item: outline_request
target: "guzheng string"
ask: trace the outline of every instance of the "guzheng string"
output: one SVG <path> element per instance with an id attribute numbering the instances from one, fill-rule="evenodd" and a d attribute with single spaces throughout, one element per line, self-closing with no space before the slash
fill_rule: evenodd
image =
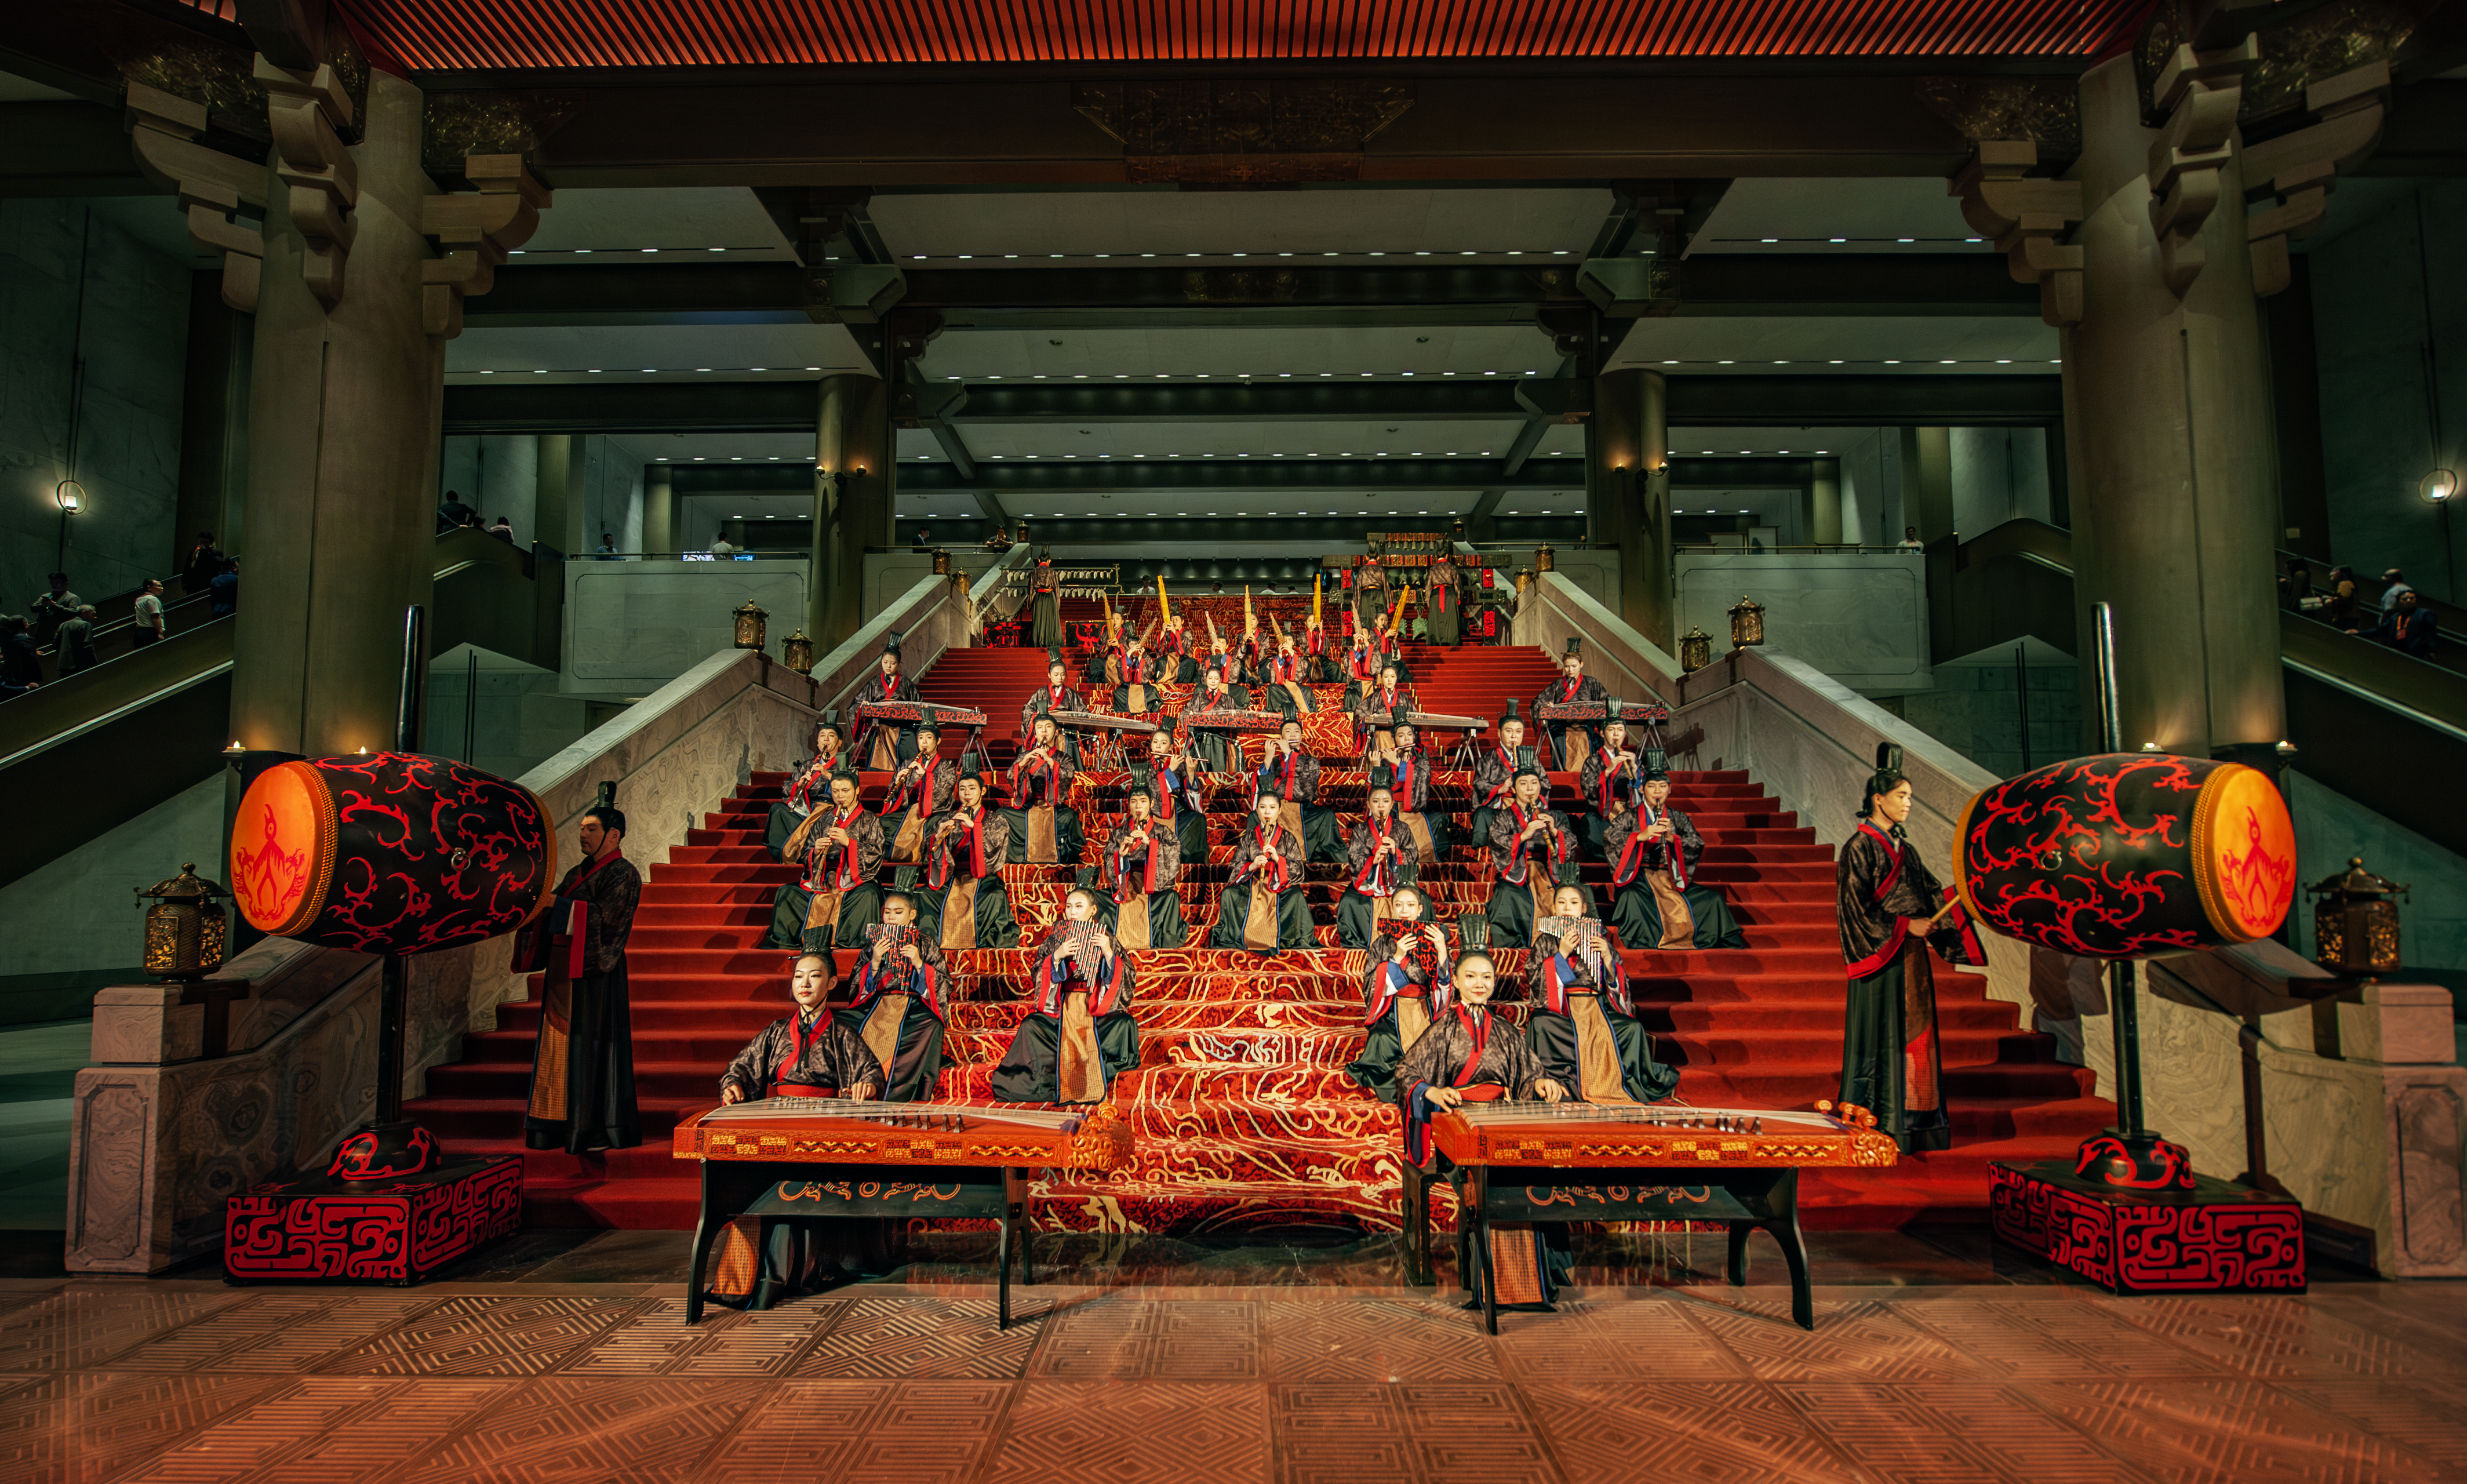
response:
<path id="1" fill-rule="evenodd" d="M 986 1107 L 970 1105 L 917 1104 L 825 1098 L 761 1099 L 716 1108 L 703 1116 L 704 1123 L 829 1117 L 855 1118 L 878 1121 L 958 1116 L 968 1121 L 1042 1129 L 1068 1133 L 1077 1131 L 1087 1117 L 1083 1112 Z"/>
<path id="2" fill-rule="evenodd" d="M 1713 1107 L 1668 1104 L 1627 1107 L 1573 1103 L 1498 1103 L 1479 1106 L 1467 1104 L 1457 1111 L 1475 1127 L 1544 1123 L 1635 1123 L 1710 1131 L 1766 1131 L 1777 1124 L 1826 1131 L 1852 1131 L 1849 1126 L 1823 1114 L 1754 1108 Z M 1731 1121 L 1739 1126 L 1730 1130 L 1715 1130 L 1716 1120 Z"/>

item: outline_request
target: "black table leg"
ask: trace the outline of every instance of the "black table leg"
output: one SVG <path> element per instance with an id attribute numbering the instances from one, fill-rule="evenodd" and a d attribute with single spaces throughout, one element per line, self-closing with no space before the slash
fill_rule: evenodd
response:
<path id="1" fill-rule="evenodd" d="M 723 1215 L 714 1220 L 713 1165 L 707 1161 L 703 1165 L 702 1199 L 690 1264 L 685 1322 L 689 1326 L 698 1323 L 705 1301 L 705 1276 L 710 1251 L 720 1231 L 726 1228 L 729 1219 Z"/>

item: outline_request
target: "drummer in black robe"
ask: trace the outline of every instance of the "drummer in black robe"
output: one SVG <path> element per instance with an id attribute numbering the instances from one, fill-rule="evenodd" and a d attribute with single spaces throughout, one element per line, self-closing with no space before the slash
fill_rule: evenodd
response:
<path id="1" fill-rule="evenodd" d="M 626 947 L 642 890 L 641 873 L 622 855 L 626 823 L 621 810 L 603 804 L 585 811 L 577 832 L 581 859 L 562 877 L 552 901 L 517 946 L 518 964 L 545 969 L 544 1003 L 523 1130 L 527 1148 L 581 1153 L 599 1148 L 633 1148 L 642 1143 L 633 1062 Z"/>
<path id="2" fill-rule="evenodd" d="M 1231 878 L 1220 898 L 1209 947 L 1245 948 L 1263 953 L 1313 947 L 1312 923 L 1303 892 L 1304 854 L 1301 838 L 1283 824 L 1281 798 L 1272 788 L 1258 793 L 1253 816 L 1236 841 Z"/>
<path id="3" fill-rule="evenodd" d="M 867 929 L 869 948 L 857 970 L 847 1006 L 836 1013 L 842 1026 L 859 1038 L 885 1071 L 881 1101 L 911 1102 L 933 1098 L 938 1090 L 946 1027 L 944 958 L 931 926 L 920 922 L 911 895 L 894 891 L 883 898 L 882 923 Z"/>
<path id="4" fill-rule="evenodd" d="M 1075 776 L 1063 757 L 1058 725 L 1048 716 L 1038 716 L 1027 749 L 1020 753 L 1008 770 L 1007 785 L 1012 807 L 1003 811 L 1009 828 L 1009 863 L 1076 863 L 1084 843 L 1077 810 L 1061 802 Z"/>
<path id="5" fill-rule="evenodd" d="M 1433 760 L 1420 747 L 1418 731 L 1412 723 L 1400 722 L 1393 728 L 1389 747 L 1375 747 L 1366 757 L 1369 784 L 1389 787 L 1394 798 L 1398 819 L 1414 838 L 1424 867 L 1433 866 L 1451 845 L 1451 833 L 1447 816 L 1431 809 Z"/>
<path id="6" fill-rule="evenodd" d="M 1000 869 L 1009 856 L 1010 825 L 1003 812 L 985 808 L 982 779 L 973 773 L 958 780 L 954 806 L 928 825 L 925 857 L 926 895 L 921 914 L 943 952 L 1017 947 L 1020 932 Z"/>
<path id="7" fill-rule="evenodd" d="M 1538 759 L 1528 756 L 1525 720 L 1517 714 L 1518 701 L 1511 699 L 1499 720 L 1495 739 L 1476 753 L 1473 783 L 1474 807 L 1469 817 L 1469 844 L 1478 852 L 1487 852 L 1491 815 L 1512 796 L 1518 768 L 1538 765 Z"/>
<path id="8" fill-rule="evenodd" d="M 1984 964 L 1984 952 L 1954 890 L 1939 883 L 1904 832 L 1912 805 L 1912 786 L 1898 770 L 1898 749 L 1892 749 L 1865 786 L 1861 824 L 1841 850 L 1837 870 L 1839 924 L 1849 978 L 1840 1103 L 1870 1111 L 1905 1153 L 1950 1148 L 1951 1125 L 1945 1100 L 1930 947 L 1954 964 Z"/>
<path id="9" fill-rule="evenodd" d="M 1462 595 L 1460 587 L 1461 572 L 1448 553 L 1443 550 L 1425 571 L 1425 602 L 1430 644 L 1454 647 L 1460 641 L 1462 628 Z"/>
<path id="10" fill-rule="evenodd" d="M 1640 1104 L 1664 1101 L 1676 1090 L 1680 1073 L 1654 1058 L 1650 1038 L 1634 1016 L 1622 955 L 1604 934 L 1601 923 L 1587 916 L 1583 893 L 1573 886 L 1562 886 L 1554 896 L 1553 915 L 1536 927 L 1527 991 L 1528 1045 L 1573 1098 L 1589 1103 Z"/>
<path id="11" fill-rule="evenodd" d="M 1633 949 L 1744 948 L 1744 935 L 1718 890 L 1694 879 L 1704 846 L 1696 828 L 1684 812 L 1668 808 L 1670 786 L 1666 773 L 1648 772 L 1637 802 L 1620 801 L 1605 827 L 1605 848 L 1612 861 L 1615 897 L 1609 922 L 1622 944 Z"/>
<path id="12" fill-rule="evenodd" d="M 768 855 L 775 863 L 785 859 L 785 844 L 799 823 L 828 798 L 829 776 L 840 770 L 845 737 L 833 717 L 827 714 L 817 721 L 813 733 L 813 754 L 797 764 L 782 790 L 782 798 L 771 806 L 767 822 L 765 843 Z"/>
<path id="13" fill-rule="evenodd" d="M 1154 815 L 1176 833 L 1179 859 L 1195 864 L 1208 862 L 1210 852 L 1205 801 L 1191 758 L 1176 751 L 1173 731 L 1162 729 L 1149 735 L 1146 753 L 1133 758 L 1129 766 L 1131 790 L 1149 795 Z"/>
<path id="14" fill-rule="evenodd" d="M 1039 946 L 1030 965 L 1029 1010 L 990 1079 L 995 1101 L 1082 1105 L 1104 1101 L 1116 1078 L 1139 1065 L 1139 1027 L 1131 1012 L 1136 971 L 1100 922 L 1097 894 L 1090 888 L 1075 888 L 1065 900 L 1064 918 Z"/>
<path id="15" fill-rule="evenodd" d="M 1418 886 L 1422 860 L 1414 840 L 1395 814 L 1393 795 L 1387 787 L 1374 785 L 1369 789 L 1365 820 L 1354 832 L 1346 849 L 1347 884 L 1338 900 L 1336 921 L 1339 947 L 1359 949 L 1368 947 L 1388 916 L 1395 893 Z"/>
<path id="16" fill-rule="evenodd" d="M 1618 804 L 1633 800 L 1640 787 L 1645 764 L 1641 754 L 1628 746 L 1626 722 L 1614 718 L 1603 724 L 1600 745 L 1588 752 L 1578 775 L 1578 794 L 1585 811 L 1578 826 L 1590 858 L 1610 859 L 1604 837 L 1604 825 Z"/>
<path id="17" fill-rule="evenodd" d="M 1202 683 L 1186 704 L 1180 719 L 1188 752 L 1201 772 L 1229 773 L 1241 771 L 1240 749 L 1234 733 L 1192 725 L 1192 719 L 1202 713 L 1249 710 L 1250 696 L 1246 688 L 1228 686 L 1223 672 L 1212 667 L 1203 673 Z"/>
<path id="18" fill-rule="evenodd" d="M 1107 840 L 1101 852 L 1099 884 L 1106 895 L 1107 924 L 1124 951 L 1184 947 L 1188 933 L 1177 885 L 1182 858 L 1175 830 L 1158 817 L 1151 793 L 1136 789 L 1127 795 L 1125 820 Z"/>
<path id="19" fill-rule="evenodd" d="M 1344 858 L 1345 852 L 1333 812 L 1318 805 L 1322 769 L 1321 762 L 1304 748 L 1301 722 L 1289 715 L 1280 725 L 1278 741 L 1271 747 L 1260 768 L 1252 774 L 1253 808 L 1263 791 L 1274 790 L 1282 802 L 1282 822 L 1302 838 L 1306 859 L 1331 861 Z"/>
<path id="20" fill-rule="evenodd" d="M 1458 947 L 1455 928 L 1437 923 L 1418 887 L 1400 887 L 1390 900 L 1390 914 L 1369 946 L 1362 987 L 1366 1039 L 1363 1053 L 1345 1068 L 1349 1076 L 1376 1099 L 1395 1101 L 1395 1067 L 1400 1057 L 1449 1006 L 1451 973 Z"/>
<path id="21" fill-rule="evenodd" d="M 879 876 L 887 845 L 880 818 L 861 807 L 856 777 L 844 772 L 832 780 L 830 806 L 816 810 L 790 839 L 789 856 L 798 865 L 798 875 L 776 891 L 771 927 L 763 946 L 813 949 L 863 947 L 863 926 L 880 920 Z"/>
<path id="22" fill-rule="evenodd" d="M 1033 648 L 1056 650 L 1064 644 L 1056 580 L 1052 559 L 1049 552 L 1040 554 L 1034 563 L 1031 578 L 1031 618 L 1029 641 Z"/>
<path id="23" fill-rule="evenodd" d="M 1535 696 L 1535 706 L 1589 702 L 1601 702 L 1607 711 L 1608 693 L 1599 681 L 1585 674 L 1580 637 L 1571 637 L 1561 663 L 1562 674 Z M 1598 743 L 1601 722 L 1545 722 L 1550 750 L 1560 771 L 1578 771 L 1587 754 Z"/>
<path id="24" fill-rule="evenodd" d="M 1067 667 L 1061 650 L 1050 650 L 1046 684 L 1030 693 L 1021 709 L 1018 734 L 1023 740 L 1033 735 L 1035 717 L 1050 712 L 1085 712 L 1089 709 L 1086 695 L 1069 685 Z M 1078 738 L 1066 727 L 1061 736 L 1064 759 L 1075 772 L 1078 766 L 1079 757 Z"/>
<path id="25" fill-rule="evenodd" d="M 1375 684 L 1360 694 L 1353 704 L 1356 747 L 1366 750 L 1392 746 L 1392 719 L 1417 712 L 1419 704 L 1410 689 L 1402 682 L 1399 670 L 1393 663 L 1382 664 Z"/>
<path id="26" fill-rule="evenodd" d="M 880 811 L 890 842 L 886 857 L 894 863 L 914 864 L 920 862 L 928 821 L 950 807 L 959 775 L 958 763 L 939 757 L 941 727 L 929 707 L 917 730 L 917 750 L 894 773 Z"/>
<path id="27" fill-rule="evenodd" d="M 1525 766 L 1515 776 L 1514 790 L 1503 807 L 1493 810 L 1490 816 L 1490 856 L 1495 883 L 1486 908 L 1493 947 L 1529 947 L 1532 923 L 1548 915 L 1554 889 L 1573 865 L 1573 830 L 1565 817 L 1548 807 L 1542 797 L 1543 774 Z"/>
<path id="28" fill-rule="evenodd" d="M 867 770 L 890 771 L 915 752 L 915 727 L 913 722 L 882 722 L 865 719 L 859 707 L 893 702 L 921 704 L 921 696 L 914 681 L 901 672 L 900 635 L 888 634 L 876 672 L 860 684 L 852 698 L 858 765 Z"/>
<path id="29" fill-rule="evenodd" d="M 1460 1182 L 1461 1174 L 1431 1146 L 1429 1124 L 1437 1112 L 1469 1104 L 1507 1101 L 1561 1103 L 1569 1095 L 1509 1022 L 1490 1009 L 1497 970 L 1488 953 L 1462 954 L 1452 968 L 1452 1003 L 1404 1053 L 1395 1069 L 1395 1085 L 1403 1120 L 1404 1152 L 1410 1161 Z M 1492 1222 L 1489 1226 L 1491 1256 L 1500 1308 L 1528 1308 L 1547 1305 L 1571 1269 L 1566 1224 Z"/>

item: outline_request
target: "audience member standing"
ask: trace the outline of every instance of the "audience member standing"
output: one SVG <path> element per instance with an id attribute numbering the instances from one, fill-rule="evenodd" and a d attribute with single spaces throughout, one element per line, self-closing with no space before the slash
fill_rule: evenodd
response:
<path id="1" fill-rule="evenodd" d="M 462 500 L 458 491 L 448 490 L 439 511 L 439 534 L 443 534 L 465 525 L 476 513 L 473 508 Z"/>
<path id="2" fill-rule="evenodd" d="M 18 615 L 0 615 L 0 696 L 19 695 L 41 684 L 42 675 L 37 648 L 30 632 L 27 619 Z"/>
<path id="3" fill-rule="evenodd" d="M 57 674 L 63 677 L 92 668 L 100 662 L 96 647 L 94 622 L 98 611 L 91 605 L 80 605 L 70 618 L 60 624 L 55 631 Z"/>
<path id="4" fill-rule="evenodd" d="M 597 559 L 603 561 L 612 561 L 621 559 L 612 534 L 603 530 Z"/>
<path id="5" fill-rule="evenodd" d="M 2381 605 L 2386 619 L 2397 610 L 2402 595 L 2415 591 L 2405 580 L 2401 569 L 2393 567 L 2385 571 L 2384 580 L 2387 584 L 2382 595 Z"/>
<path id="6" fill-rule="evenodd" d="M 66 573 L 56 572 L 49 575 L 49 589 L 33 600 L 33 617 L 34 637 L 37 646 L 48 646 L 59 626 L 72 618 L 82 604 L 81 598 L 71 590 Z"/>
<path id="7" fill-rule="evenodd" d="M 134 605 L 134 627 L 131 640 L 132 648 L 141 648 L 160 641 L 166 633 L 163 600 L 164 584 L 160 580 L 147 579 Z"/>
<path id="8" fill-rule="evenodd" d="M 184 595 L 198 596 L 207 592 L 213 580 L 221 570 L 223 555 L 215 544 L 214 533 L 200 530 L 193 548 L 181 573 Z"/>
<path id="9" fill-rule="evenodd" d="M 221 570 L 209 585 L 211 596 L 210 616 L 218 618 L 236 613 L 239 583 L 239 563 L 237 558 L 225 558 L 221 563 Z"/>
<path id="10" fill-rule="evenodd" d="M 515 543 L 515 537 L 509 518 L 500 514 L 493 526 L 487 528 L 487 534 L 500 539 L 510 545 Z"/>

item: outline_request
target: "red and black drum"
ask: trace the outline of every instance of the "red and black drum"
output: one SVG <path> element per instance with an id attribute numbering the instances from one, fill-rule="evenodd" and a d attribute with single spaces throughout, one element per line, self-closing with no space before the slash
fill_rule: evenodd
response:
<path id="1" fill-rule="evenodd" d="M 1962 812 L 1955 880 L 1972 915 L 2001 933 L 2080 957 L 2121 958 L 2250 942 L 2276 930 L 2293 902 L 2296 887 L 2295 833 L 2286 805 L 2272 781 L 2255 768 L 2222 761 L 2155 753 L 2116 753 L 2075 759 L 2024 773 L 1977 795 Z"/>
<path id="2" fill-rule="evenodd" d="M 287 762 L 266 771 L 248 788 L 234 822 L 229 874 L 233 894 L 248 922 L 265 933 L 349 950 L 414 954 L 452 947 L 513 931 L 538 912 L 556 878 L 555 842 L 547 812 L 535 795 L 517 784 L 441 757 L 390 752 Z"/>

